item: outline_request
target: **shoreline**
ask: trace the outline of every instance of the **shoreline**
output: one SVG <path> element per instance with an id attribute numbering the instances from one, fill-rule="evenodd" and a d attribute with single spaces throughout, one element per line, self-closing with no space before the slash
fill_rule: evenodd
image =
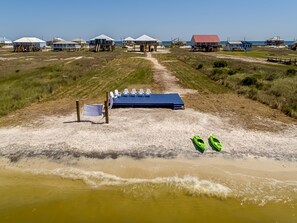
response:
<path id="1" fill-rule="evenodd" d="M 16 163 L 12 163 L 7 159 L 4 158 L 0 159 L 0 175 L 3 178 L 2 185 L 11 185 L 15 180 L 17 185 L 28 185 L 20 182 L 30 179 L 38 180 L 34 184 L 37 188 L 41 187 L 59 188 L 66 183 L 67 190 L 74 191 L 89 190 L 102 191 L 123 190 L 127 187 L 131 187 L 137 190 L 132 193 L 137 193 L 138 189 L 145 187 L 153 187 L 149 190 L 158 191 L 160 186 L 172 188 L 174 193 L 186 192 L 192 196 L 205 196 L 224 200 L 235 199 L 241 201 L 242 204 L 256 204 L 260 206 L 275 203 L 296 205 L 297 197 L 295 192 L 297 187 L 297 164 L 294 162 L 286 162 L 267 159 L 256 160 L 252 158 L 240 159 L 235 160 L 220 158 L 205 158 L 193 159 L 179 158 L 168 160 L 157 158 L 148 158 L 141 160 L 137 160 L 125 157 L 114 159 L 106 159 L 100 160 L 96 159 L 82 158 L 74 159 L 65 157 L 60 161 L 41 158 L 37 158 L 23 159 Z M 141 189 L 142 196 L 148 196 L 152 191 L 147 194 Z M 45 184 L 42 182 L 49 182 Z"/>

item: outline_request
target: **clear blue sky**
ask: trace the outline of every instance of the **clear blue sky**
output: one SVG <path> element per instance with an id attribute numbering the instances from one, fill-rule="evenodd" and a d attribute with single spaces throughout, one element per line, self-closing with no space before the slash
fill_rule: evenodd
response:
<path id="1" fill-rule="evenodd" d="M 174 37 L 178 37 L 184 40 L 190 40 L 192 35 L 197 33 L 204 34 L 218 34 L 222 41 L 228 38 L 235 40 L 245 38 L 249 40 L 263 40 L 275 36 L 279 36 L 287 40 L 292 40 L 297 37 L 297 0 L 291 0 L 276 1 L 272 0 L 189 0 L 92 0 L 16 0 L 12 1 L 6 0 L 0 0 L 0 37 L 4 36 L 13 40 L 23 36 L 34 36 L 48 40 L 56 36 L 69 40 L 79 37 L 89 39 L 103 33 L 108 35 L 118 40 L 128 36 L 137 37 L 143 34 L 147 34 L 162 40 L 169 40 Z"/>

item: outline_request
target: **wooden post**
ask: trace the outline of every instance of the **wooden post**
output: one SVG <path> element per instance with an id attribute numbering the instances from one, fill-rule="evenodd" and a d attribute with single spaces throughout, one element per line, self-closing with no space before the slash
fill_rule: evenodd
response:
<path id="1" fill-rule="evenodd" d="M 77 118 L 77 122 L 80 122 L 80 109 L 79 102 L 77 99 L 76 104 Z"/>
<path id="2" fill-rule="evenodd" d="M 109 124 L 109 114 L 108 111 L 109 113 L 108 108 L 108 104 L 109 94 L 107 91 L 106 93 L 105 108 L 105 113 L 106 123 Z"/>

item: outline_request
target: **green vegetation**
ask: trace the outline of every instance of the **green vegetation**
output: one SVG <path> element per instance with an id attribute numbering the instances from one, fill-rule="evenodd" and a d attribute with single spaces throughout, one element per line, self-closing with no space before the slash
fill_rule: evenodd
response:
<path id="1" fill-rule="evenodd" d="M 4 116 L 13 111 L 29 105 L 35 102 L 40 102 L 65 98 L 72 100 L 75 98 L 102 98 L 105 92 L 116 88 L 121 89 L 125 87 L 141 85 L 146 85 L 150 86 L 153 81 L 151 66 L 149 62 L 141 59 L 133 58 L 135 54 L 130 54 L 117 50 L 113 52 L 94 53 L 88 52 L 56 52 L 18 53 L 11 53 L 8 58 L 12 60 L 7 60 L 0 65 L 1 70 L 0 79 L 0 116 Z"/>
<path id="2" fill-rule="evenodd" d="M 227 91 L 225 87 L 227 87 L 238 93 L 282 111 L 288 115 L 297 118 L 297 82 L 296 67 L 283 65 L 254 63 L 229 59 L 225 59 L 228 66 L 221 66 L 222 63 L 217 61 L 215 54 L 195 53 L 182 49 L 172 49 L 172 53 L 165 55 L 156 55 L 161 60 L 174 60 L 175 62 L 166 67 L 171 69 L 180 81 L 180 84 L 186 88 L 198 89 L 201 92 L 222 93 Z M 292 52 L 289 50 L 281 50 L 281 53 L 289 55 Z M 197 64 L 203 64 L 203 68 L 197 70 Z M 270 49 L 265 53 L 271 53 Z M 239 52 L 232 52 L 233 55 Z"/>
<path id="3" fill-rule="evenodd" d="M 286 73 L 286 75 L 290 77 L 291 76 L 295 76 L 297 72 L 296 70 L 291 68 L 292 69 L 288 69 Z"/>
<path id="4" fill-rule="evenodd" d="M 179 82 L 184 88 L 193 89 L 199 90 L 199 92 L 208 93 L 215 93 L 213 94 L 225 93 L 229 91 L 227 88 L 213 81 L 203 73 L 209 68 L 211 62 L 207 60 L 203 60 L 199 61 L 197 60 L 193 60 L 191 53 L 182 49 L 174 48 L 171 54 L 158 54 L 154 55 L 160 62 L 165 61 L 175 61 L 173 62 L 165 64 L 167 68 L 173 72 L 179 80 Z M 201 64 L 203 66 L 199 69 L 197 69 L 197 65 Z M 217 69 L 218 73 L 220 71 Z"/>
<path id="5" fill-rule="evenodd" d="M 221 68 L 229 66 L 228 65 L 228 63 L 226 61 L 222 60 L 218 61 L 216 61 L 214 62 L 214 66 L 212 67 L 217 68 Z"/>
<path id="6" fill-rule="evenodd" d="M 253 47 L 253 49 L 254 50 L 245 52 L 241 51 L 232 51 L 234 52 L 226 51 L 220 51 L 216 53 L 220 54 L 227 55 L 244 57 L 259 58 L 267 59 L 267 57 L 287 58 L 296 59 L 297 59 L 297 52 L 295 51 L 290 50 L 286 49 L 275 48 L 257 47 Z"/>

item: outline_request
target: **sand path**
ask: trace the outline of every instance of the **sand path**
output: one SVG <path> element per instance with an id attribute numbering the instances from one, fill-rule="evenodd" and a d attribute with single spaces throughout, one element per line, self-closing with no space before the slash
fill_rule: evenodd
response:
<path id="1" fill-rule="evenodd" d="M 204 54 L 207 55 L 213 56 L 220 59 L 228 59 L 242 61 L 242 62 L 255 63 L 265 64 L 274 65 L 280 65 L 280 64 L 268 62 L 266 59 L 262 58 L 256 58 L 244 57 L 233 55 L 224 55 L 215 53 L 213 54 Z"/>
<path id="2" fill-rule="evenodd" d="M 163 89 L 165 93 L 175 93 L 177 92 L 181 94 L 181 95 L 186 94 L 192 93 L 196 93 L 198 91 L 191 89 L 185 89 L 181 87 L 178 83 L 178 78 L 175 77 L 165 66 L 161 65 L 157 59 L 153 57 L 151 53 L 147 53 L 147 57 L 143 58 L 153 63 L 154 81 Z"/>

